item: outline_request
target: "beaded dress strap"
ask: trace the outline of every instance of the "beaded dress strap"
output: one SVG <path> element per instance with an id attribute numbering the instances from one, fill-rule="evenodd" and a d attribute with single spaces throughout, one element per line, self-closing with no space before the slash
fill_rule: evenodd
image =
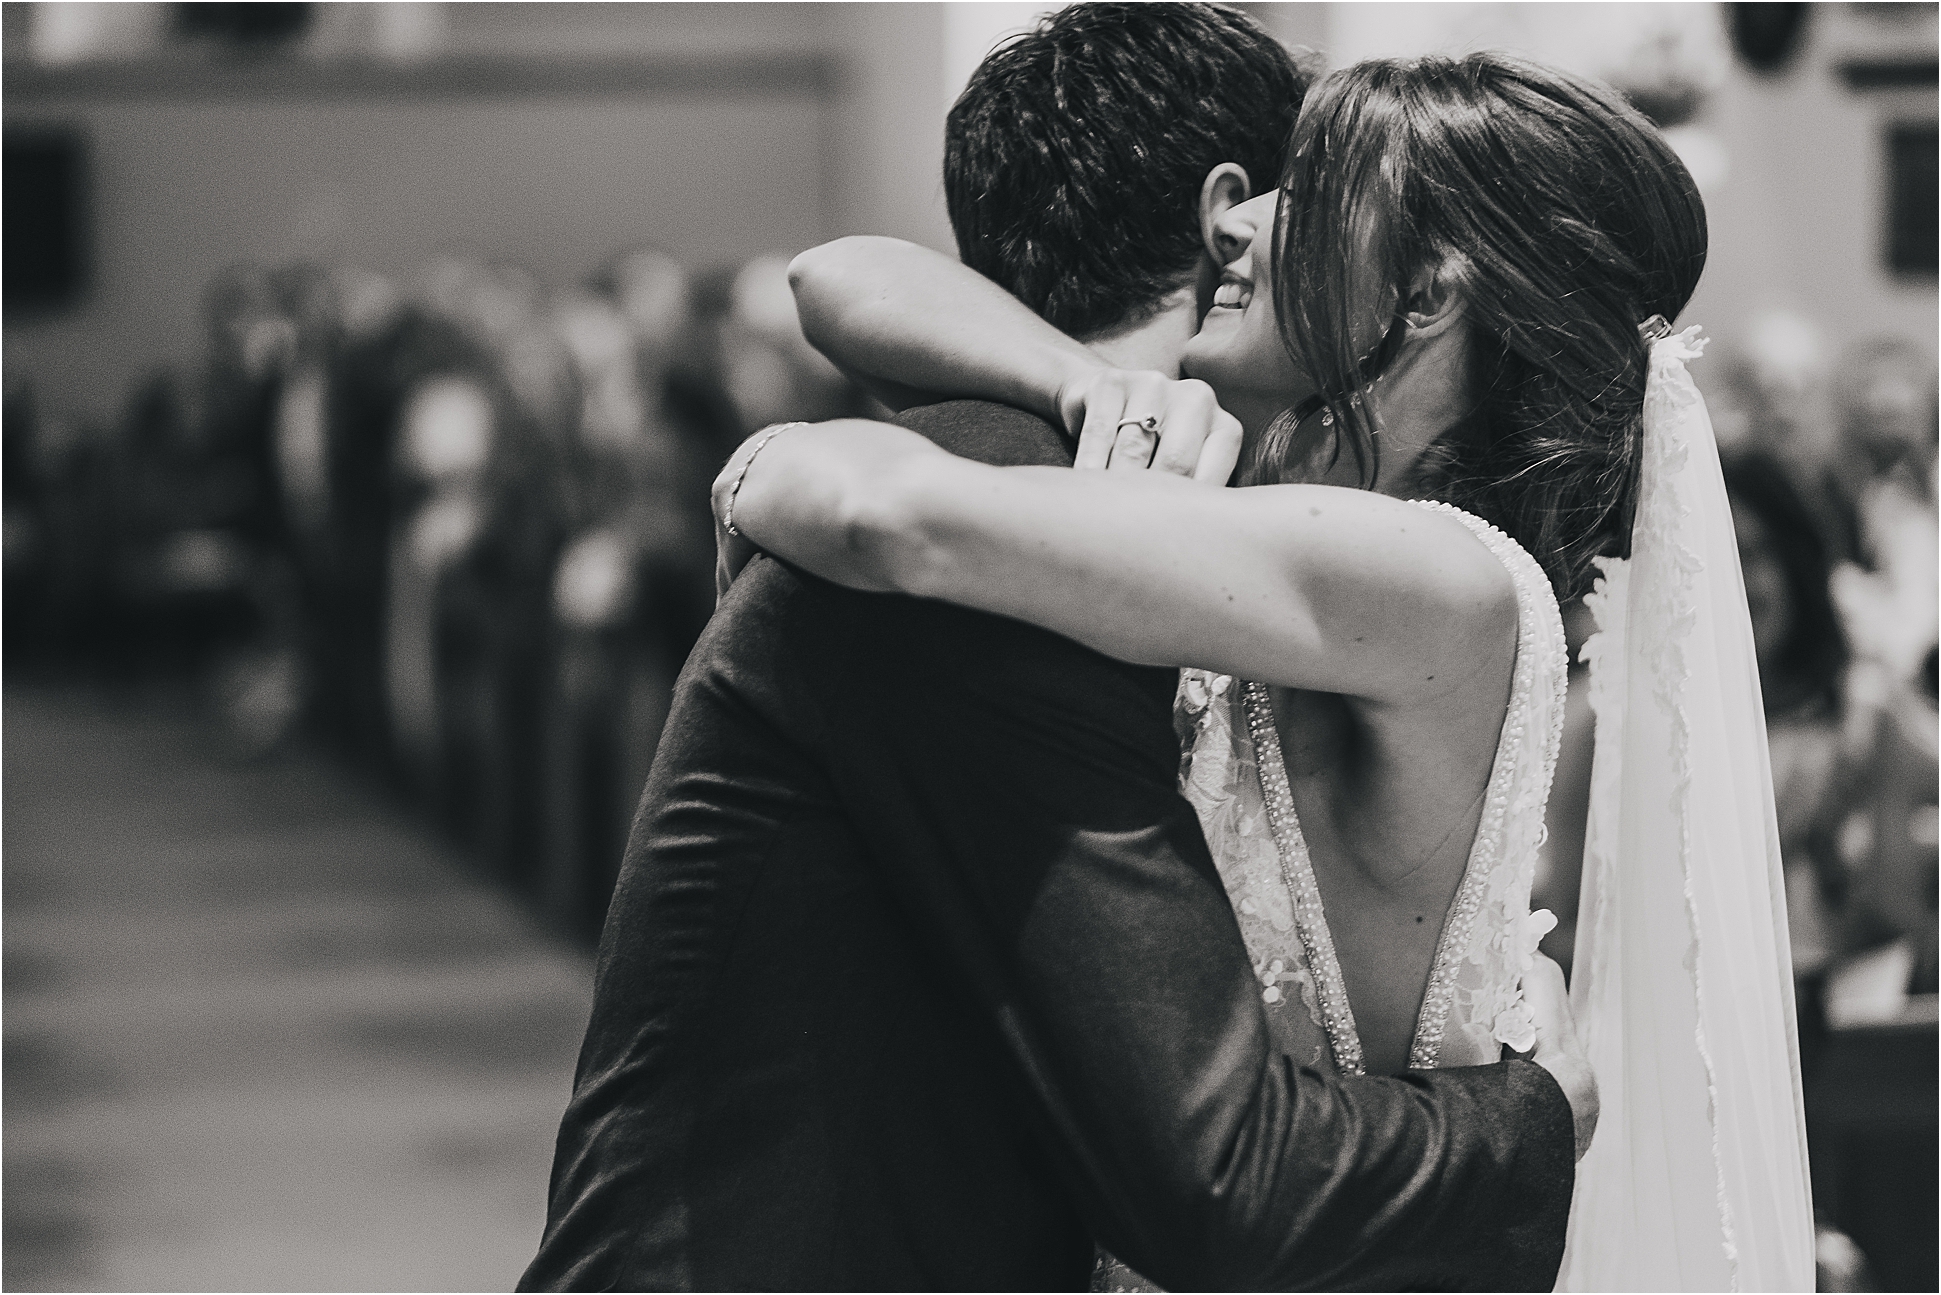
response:
<path id="1" fill-rule="evenodd" d="M 1505 567 L 1515 587 L 1519 611 L 1516 653 L 1509 702 L 1486 789 L 1485 806 L 1457 894 L 1445 918 L 1410 1051 L 1410 1069 L 1434 1068 L 1439 1062 L 1445 1030 L 1464 962 L 1488 962 L 1491 950 L 1475 948 L 1474 929 L 1492 889 L 1515 893 L 1520 887 L 1496 885 L 1498 871 L 1528 871 L 1534 860 L 1521 858 L 1523 844 L 1534 850 L 1543 833 L 1541 818 L 1560 737 L 1566 655 L 1561 619 L 1549 580 L 1534 559 L 1506 533 L 1470 513 L 1440 501 L 1412 500 L 1416 505 L 1460 520 Z M 1532 841 L 1509 843 L 1507 828 L 1512 812 L 1538 815 Z M 1535 761 L 1525 759 L 1525 728 L 1533 722 L 1545 728 Z M 1520 910 L 1527 915 L 1528 879 L 1522 879 Z"/>
<path id="2" fill-rule="evenodd" d="M 1296 929 L 1309 958 L 1323 1024 L 1338 1071 L 1349 1076 L 1366 1073 L 1361 1044 L 1309 855 L 1293 802 L 1269 692 L 1263 684 L 1246 682 L 1241 692 L 1249 732 L 1254 745 L 1267 819 L 1276 844 L 1282 878 L 1291 899 Z"/>

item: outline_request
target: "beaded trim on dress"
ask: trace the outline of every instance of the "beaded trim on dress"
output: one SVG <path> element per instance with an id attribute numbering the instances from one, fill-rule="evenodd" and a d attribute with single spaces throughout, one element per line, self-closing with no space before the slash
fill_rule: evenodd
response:
<path id="1" fill-rule="evenodd" d="M 1345 1075 L 1365 1074 L 1365 1060 L 1304 837 L 1294 806 L 1268 690 L 1258 683 L 1243 684 L 1242 700 L 1257 759 L 1266 815 L 1279 855 L 1281 879 L 1291 897 L 1295 921 L 1315 984 L 1322 1020 L 1338 1070 Z"/>
<path id="2" fill-rule="evenodd" d="M 1521 975 L 1553 918 L 1528 913 L 1529 892 L 1544 833 L 1544 812 L 1561 734 L 1567 663 L 1561 619 L 1547 576 L 1526 552 L 1498 528 L 1445 503 L 1412 501 L 1458 519 L 1504 564 L 1518 597 L 1518 641 L 1509 703 L 1486 790 L 1485 808 L 1458 890 L 1444 923 L 1410 1047 L 1411 1069 L 1440 1065 L 1449 1022 L 1472 1036 L 1479 1055 L 1505 1042 L 1524 1050 L 1534 1029 L 1519 988 Z M 1258 824 L 1221 811 L 1259 795 L 1277 856 L 1281 907 L 1291 915 L 1305 965 L 1296 964 L 1340 1072 L 1362 1074 L 1365 1058 L 1289 786 L 1268 690 L 1256 682 L 1239 685 L 1238 707 L 1245 713 L 1245 729 L 1226 733 L 1206 720 L 1234 681 L 1197 670 L 1182 673 L 1181 718 L 1198 717 L 1182 775 L 1182 788 L 1195 806 L 1236 905 L 1258 972 L 1275 934 L 1249 918 L 1263 906 L 1261 868 L 1240 868 L 1234 860 L 1252 854 Z M 1234 785 L 1249 771 L 1258 777 L 1257 789 Z"/>
<path id="3" fill-rule="evenodd" d="M 1537 857 L 1546 836 L 1545 809 L 1560 745 L 1567 677 L 1567 651 L 1560 613 L 1550 582 L 1536 561 L 1503 531 L 1469 513 L 1441 501 L 1411 501 L 1460 520 L 1505 566 L 1515 587 L 1519 607 L 1518 642 L 1510 698 L 1488 786 L 1484 812 L 1456 899 L 1446 918 L 1410 1053 L 1410 1068 L 1429 1068 L 1439 1064 L 1446 1025 L 1455 1008 L 1463 1029 L 1524 1051 L 1533 1043 L 1534 1025 L 1521 994 L 1521 978 L 1554 917 L 1530 914 L 1528 903 Z M 1477 924 L 1486 909 L 1493 920 Z"/>

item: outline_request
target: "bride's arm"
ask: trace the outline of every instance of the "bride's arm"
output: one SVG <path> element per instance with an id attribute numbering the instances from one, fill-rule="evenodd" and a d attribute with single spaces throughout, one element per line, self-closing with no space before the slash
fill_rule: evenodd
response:
<path id="1" fill-rule="evenodd" d="M 814 248 L 797 256 L 788 269 L 803 329 L 811 343 L 847 371 L 933 398 L 970 397 L 1000 401 L 1063 424 L 1059 395 L 1106 366 L 1099 357 L 1043 320 L 994 283 L 951 258 L 916 244 L 882 236 L 851 236 Z"/>
<path id="2" fill-rule="evenodd" d="M 738 453 L 716 486 L 717 516 L 733 494 L 733 521 L 753 543 L 830 580 L 857 588 L 931 597 L 1041 625 L 1124 661 L 1201 666 L 1259 681 L 1388 701 L 1445 693 L 1514 642 L 1515 591 L 1502 565 L 1457 521 L 1372 492 L 1304 485 L 1212 490 L 1156 473 L 1084 473 L 1038 468 L 993 468 L 951 456 L 914 434 L 889 425 L 854 420 L 793 428 L 767 442 L 753 461 Z"/>
<path id="3" fill-rule="evenodd" d="M 893 407 L 958 396 L 993 400 L 1036 413 L 1078 437 L 1075 468 L 1144 467 L 1223 483 L 1239 456 L 1240 425 L 1220 408 L 1207 384 L 1154 371 L 1122 371 L 1043 320 L 994 283 L 949 257 L 912 243 L 880 236 L 851 236 L 805 251 L 791 264 L 790 275 L 804 332 L 819 350 Z M 1152 415 L 1158 437 L 1125 423 Z"/>

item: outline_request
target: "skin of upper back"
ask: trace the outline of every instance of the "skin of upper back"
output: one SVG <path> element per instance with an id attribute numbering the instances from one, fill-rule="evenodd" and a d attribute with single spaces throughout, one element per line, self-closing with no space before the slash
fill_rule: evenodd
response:
<path id="1" fill-rule="evenodd" d="M 1271 690 L 1288 779 L 1370 1073 L 1398 1073 L 1407 1067 L 1409 1050 L 1443 923 L 1463 876 L 1479 823 L 1508 703 L 1516 650 L 1516 626 L 1512 617 L 1463 678 L 1453 679 L 1447 690 L 1408 704 L 1372 702 L 1331 693 L 1281 688 Z"/>

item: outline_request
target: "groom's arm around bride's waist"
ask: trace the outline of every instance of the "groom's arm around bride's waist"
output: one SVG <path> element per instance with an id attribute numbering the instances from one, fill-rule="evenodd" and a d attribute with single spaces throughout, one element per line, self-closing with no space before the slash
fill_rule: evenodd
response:
<path id="1" fill-rule="evenodd" d="M 828 620 L 851 628 L 804 645 L 803 671 L 872 680 L 828 705 L 827 758 L 878 858 L 894 861 L 891 883 L 957 976 L 992 1012 L 1035 1097 L 1051 1151 L 1099 1243 L 1158 1283 L 1175 1288 L 1550 1288 L 1560 1259 L 1574 1165 L 1571 1109 L 1554 1079 L 1528 1062 L 1348 1082 L 1323 1079 L 1275 1051 L 1239 931 L 1190 807 L 1177 795 L 1170 673 L 1125 666 L 1034 628 L 941 605 L 836 591 L 857 613 Z"/>

